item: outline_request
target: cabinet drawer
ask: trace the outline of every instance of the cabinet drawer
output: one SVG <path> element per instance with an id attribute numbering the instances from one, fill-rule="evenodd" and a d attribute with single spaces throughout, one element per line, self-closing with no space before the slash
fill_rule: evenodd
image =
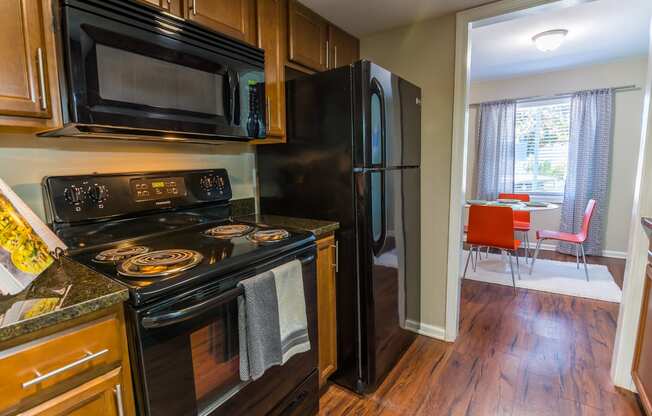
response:
<path id="1" fill-rule="evenodd" d="M 0 352 L 0 411 L 17 407 L 24 400 L 34 395 L 45 392 L 61 383 L 69 382 L 74 383 L 73 378 L 91 373 L 104 372 L 109 368 L 118 366 L 123 356 L 120 327 L 120 322 L 115 315 L 79 326 L 39 339 Z"/>
<path id="2" fill-rule="evenodd" d="M 121 383 L 122 379 L 121 368 L 117 368 L 107 373 L 71 390 L 18 415 L 19 416 L 88 416 L 92 415 L 113 416 L 122 416 L 128 411 L 124 405 L 122 387 Z"/>

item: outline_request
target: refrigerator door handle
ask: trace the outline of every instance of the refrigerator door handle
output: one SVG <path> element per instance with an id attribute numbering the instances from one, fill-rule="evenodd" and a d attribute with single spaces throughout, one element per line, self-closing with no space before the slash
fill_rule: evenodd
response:
<path id="1" fill-rule="evenodd" d="M 386 167 L 386 149 L 387 133 L 386 128 L 387 124 L 386 115 L 386 111 L 385 92 L 380 82 L 375 78 L 371 78 L 370 93 L 369 99 L 372 100 L 374 96 L 378 97 L 380 108 L 380 143 L 381 158 L 380 163 L 375 163 L 372 159 L 370 165 L 373 167 Z M 371 146 L 371 153 L 373 153 L 373 142 Z M 371 125 L 371 129 L 373 129 L 374 125 Z M 370 103 L 370 108 L 372 107 Z"/>
<path id="2" fill-rule="evenodd" d="M 381 251 L 384 245 L 386 238 L 387 221 L 386 218 L 386 197 L 385 193 L 386 181 L 386 172 L 383 170 L 377 170 L 369 173 L 372 184 L 370 190 L 372 202 L 374 198 L 373 175 L 380 175 L 380 186 L 379 193 L 380 213 L 379 211 L 380 229 L 377 238 L 375 233 L 373 230 L 375 218 L 374 217 L 374 212 L 373 201 L 372 204 L 372 215 L 371 219 L 372 223 L 372 246 L 374 254 L 378 255 Z"/>

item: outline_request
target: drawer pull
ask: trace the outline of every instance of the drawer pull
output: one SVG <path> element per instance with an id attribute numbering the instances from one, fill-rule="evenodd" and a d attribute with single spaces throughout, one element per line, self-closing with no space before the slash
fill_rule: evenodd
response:
<path id="1" fill-rule="evenodd" d="M 95 353 L 87 353 L 87 355 L 80 359 L 45 374 L 41 375 L 36 371 L 37 376 L 33 379 L 26 382 L 22 383 L 22 388 L 26 389 L 32 386 L 48 379 L 52 377 L 75 367 L 79 366 L 107 353 L 108 353 L 109 349 L 104 349 Z"/>
<path id="2" fill-rule="evenodd" d="M 122 395 L 122 391 L 121 384 L 116 384 L 114 391 L 116 399 L 116 403 L 118 412 L 118 416 L 124 416 L 124 411 Z"/>

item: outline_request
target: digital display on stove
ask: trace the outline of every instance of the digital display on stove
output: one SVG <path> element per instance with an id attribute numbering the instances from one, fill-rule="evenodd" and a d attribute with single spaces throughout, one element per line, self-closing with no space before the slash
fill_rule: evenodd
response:
<path id="1" fill-rule="evenodd" d="M 132 196 L 136 202 L 156 201 L 186 196 L 187 192 L 184 177 L 169 177 L 165 178 L 145 179 L 133 179 L 130 184 Z"/>

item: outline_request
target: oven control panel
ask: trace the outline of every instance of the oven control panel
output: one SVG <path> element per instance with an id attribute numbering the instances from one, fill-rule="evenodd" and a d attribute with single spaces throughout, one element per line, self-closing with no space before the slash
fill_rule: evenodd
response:
<path id="1" fill-rule="evenodd" d="M 136 202 L 140 202 L 160 200 L 183 197 L 187 196 L 187 192 L 184 177 L 176 176 L 178 177 L 153 178 L 135 179 L 131 181 L 131 190 L 133 198 Z"/>
<path id="2" fill-rule="evenodd" d="M 224 169 L 205 170 L 162 172 L 139 174 L 106 174 L 46 177 L 43 181 L 44 197 L 48 222 L 71 223 L 131 215 L 143 212 L 177 208 L 186 208 L 214 203 L 227 203 L 232 195 L 228 174 Z"/>

